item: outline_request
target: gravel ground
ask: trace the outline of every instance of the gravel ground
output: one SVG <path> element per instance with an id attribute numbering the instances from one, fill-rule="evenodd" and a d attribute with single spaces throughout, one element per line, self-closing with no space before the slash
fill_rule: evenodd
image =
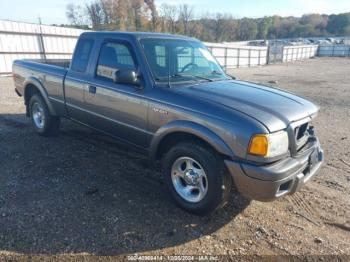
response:
<path id="1" fill-rule="evenodd" d="M 350 59 L 318 58 L 301 62 L 257 68 L 233 70 L 232 74 L 242 79 L 280 87 L 310 99 L 322 107 L 319 116 L 314 122 L 315 128 L 325 150 L 326 162 L 319 174 L 298 193 L 270 203 L 250 202 L 239 197 L 233 197 L 230 205 L 208 217 L 196 217 L 180 210 L 170 202 L 159 171 L 148 163 L 147 158 L 102 135 L 64 120 L 58 137 L 45 138 L 35 135 L 26 116 L 22 100 L 13 92 L 12 78 L 0 78 L 0 259 L 22 259 L 26 256 L 48 259 L 50 255 L 56 258 L 81 258 L 95 260 L 100 255 L 108 256 L 143 255 L 224 255 L 254 255 L 251 259 L 267 255 L 294 255 L 298 258 L 313 255 L 350 255 L 350 116 Z"/>

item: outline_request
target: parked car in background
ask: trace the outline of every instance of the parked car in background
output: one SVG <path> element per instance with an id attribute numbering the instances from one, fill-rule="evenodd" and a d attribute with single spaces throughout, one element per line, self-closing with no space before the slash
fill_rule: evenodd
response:
<path id="1" fill-rule="evenodd" d="M 314 42 L 316 43 L 314 44 L 321 45 L 332 45 L 332 43 L 328 40 L 318 40 Z"/>
<path id="2" fill-rule="evenodd" d="M 248 45 L 251 46 L 266 46 L 268 43 L 268 41 L 264 40 L 254 40 L 256 41 L 252 41 L 248 42 Z"/>

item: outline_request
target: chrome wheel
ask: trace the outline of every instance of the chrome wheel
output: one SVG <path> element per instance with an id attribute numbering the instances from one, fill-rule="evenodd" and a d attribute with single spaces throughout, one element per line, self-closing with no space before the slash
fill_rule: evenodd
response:
<path id="1" fill-rule="evenodd" d="M 207 193 L 208 189 L 208 183 L 207 176 L 202 166 L 195 160 L 189 157 L 180 157 L 173 163 L 171 171 L 171 177 L 173 185 L 177 193 L 185 200 L 189 202 L 195 203 L 199 202 L 204 198 Z"/>
<path id="2" fill-rule="evenodd" d="M 32 116 L 34 123 L 37 128 L 42 129 L 44 128 L 45 120 L 45 115 L 44 110 L 41 104 L 37 102 L 35 102 L 32 107 Z"/>

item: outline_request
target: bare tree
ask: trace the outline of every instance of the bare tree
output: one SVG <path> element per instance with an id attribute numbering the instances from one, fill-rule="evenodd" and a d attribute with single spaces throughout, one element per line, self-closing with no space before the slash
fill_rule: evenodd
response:
<path id="1" fill-rule="evenodd" d="M 114 24 L 116 24 L 115 19 L 116 15 L 115 14 L 115 6 L 117 3 L 117 1 L 115 0 L 100 0 L 100 4 L 104 15 L 104 23 L 109 25 Z"/>
<path id="2" fill-rule="evenodd" d="M 127 10 L 126 6 L 127 2 L 122 0 L 100 0 L 101 2 L 101 6 L 103 10 L 105 22 L 107 24 L 107 28 L 111 30 L 122 30 L 122 31 L 126 30 L 125 22 L 127 19 L 127 14 L 126 10 Z"/>
<path id="3" fill-rule="evenodd" d="M 183 26 L 183 33 L 188 36 L 191 30 L 191 22 L 194 18 L 194 12 L 193 7 L 190 6 L 186 4 L 184 4 L 180 6 L 179 11 L 179 21 Z"/>
<path id="4" fill-rule="evenodd" d="M 134 21 L 133 20 L 133 24 L 135 28 L 135 30 L 139 31 L 141 29 L 142 25 L 141 16 L 142 18 L 142 9 L 144 1 L 142 0 L 131 0 L 131 8 L 130 10 L 132 11 L 131 15 Z"/>
<path id="5" fill-rule="evenodd" d="M 176 31 L 176 23 L 179 16 L 179 10 L 176 5 L 162 4 L 160 9 L 161 11 L 161 15 L 163 18 L 165 25 L 165 31 L 172 32 L 170 33 L 175 33 Z"/>
<path id="6" fill-rule="evenodd" d="M 129 26 L 128 10 L 129 2 L 124 0 L 118 0 L 118 4 L 116 8 L 116 22 L 118 30 L 119 30 L 123 31 L 128 30 Z"/>
<path id="7" fill-rule="evenodd" d="M 146 5 L 148 6 L 151 12 L 151 17 L 152 31 L 159 31 L 159 22 L 158 13 L 155 5 L 154 0 L 145 0 Z"/>
<path id="8" fill-rule="evenodd" d="M 66 15 L 71 24 L 75 25 L 76 26 L 83 26 L 88 24 L 86 15 L 83 9 L 80 5 L 75 5 L 71 3 L 72 4 L 68 4 L 66 8 Z"/>
<path id="9" fill-rule="evenodd" d="M 162 4 L 158 10 L 155 4 L 157 0 L 89 0 L 87 4 L 82 6 L 74 4 L 67 5 L 66 11 L 66 15 L 71 24 L 77 27 L 83 27 L 91 26 L 95 29 L 130 31 L 134 30 L 141 31 L 158 31 L 183 34 L 196 37 L 202 40 L 214 42 L 260 39 L 322 36 L 341 35 L 350 35 L 350 13 L 335 15 L 308 14 L 301 17 L 288 17 L 274 16 L 255 19 L 247 18 L 238 19 L 229 14 L 220 13 L 216 14 L 205 13 L 199 19 L 195 18 L 194 9 L 190 6 L 185 4 L 181 5 Z"/>
<path id="10" fill-rule="evenodd" d="M 89 4 L 86 4 L 86 9 L 90 19 L 93 29 L 98 29 L 96 30 L 102 29 L 104 23 L 103 23 L 105 19 L 104 16 L 103 8 L 102 7 L 100 1 L 96 1 Z"/>

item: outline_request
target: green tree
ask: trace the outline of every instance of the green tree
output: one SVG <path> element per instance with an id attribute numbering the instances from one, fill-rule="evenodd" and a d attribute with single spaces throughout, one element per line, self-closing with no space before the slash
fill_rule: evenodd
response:
<path id="1" fill-rule="evenodd" d="M 315 29 L 311 24 L 307 24 L 305 25 L 297 25 L 294 29 L 293 36 L 298 37 L 306 37 L 313 36 L 315 31 L 313 30 Z"/>
<path id="2" fill-rule="evenodd" d="M 350 13 L 343 13 L 345 14 L 333 15 L 329 16 L 329 20 L 327 26 L 327 31 L 335 35 L 342 35 L 346 34 L 347 28 L 350 24 Z"/>
<path id="3" fill-rule="evenodd" d="M 239 36 L 240 40 L 248 40 L 255 39 L 257 35 L 258 31 L 257 23 L 252 19 L 246 18 L 244 18 L 240 20 L 239 25 Z"/>
<path id="4" fill-rule="evenodd" d="M 300 24 L 306 26 L 304 25 L 309 25 L 313 28 L 312 33 L 313 35 L 318 36 L 324 35 L 326 32 L 326 28 L 328 21 L 328 16 L 317 14 L 307 14 L 309 15 L 304 15 L 301 17 Z"/>
<path id="5" fill-rule="evenodd" d="M 273 25 L 273 18 L 271 17 L 265 17 L 261 19 L 258 19 L 258 38 L 266 40 L 268 36 L 268 34 L 270 30 Z"/>

